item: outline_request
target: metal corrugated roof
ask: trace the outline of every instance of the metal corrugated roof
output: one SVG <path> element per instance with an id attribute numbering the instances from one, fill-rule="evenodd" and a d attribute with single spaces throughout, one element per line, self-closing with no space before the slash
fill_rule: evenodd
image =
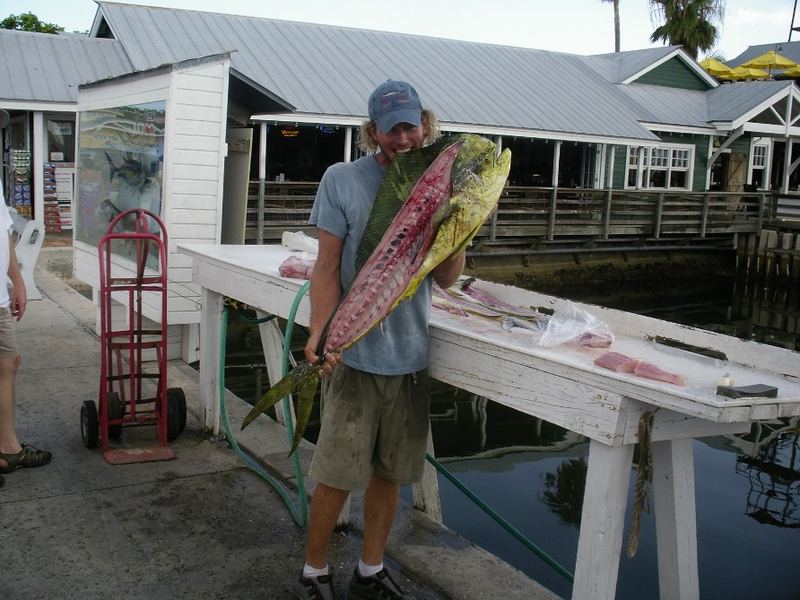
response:
<path id="1" fill-rule="evenodd" d="M 90 38 L 79 35 L 59 35 L 0 29 L 0 100 L 70 103 L 77 103 L 78 84 L 120 75 L 132 71 L 132 66 L 119 42 L 115 40 Z"/>
<path id="2" fill-rule="evenodd" d="M 708 92 L 709 121 L 730 122 L 734 121 L 785 89 L 794 85 L 792 81 L 755 81 L 753 82 L 740 82 L 722 85 Z"/>
<path id="3" fill-rule="evenodd" d="M 619 85 L 619 89 L 632 100 L 639 110 L 636 114 L 639 120 L 647 123 L 696 127 L 713 127 L 713 122 L 733 122 L 793 84 L 789 81 L 729 82 L 712 90 L 699 91 L 651 85 L 635 84 Z"/>
<path id="4" fill-rule="evenodd" d="M 621 83 L 649 66 L 654 64 L 676 51 L 681 46 L 666 46 L 614 53 L 603 54 L 581 57 L 587 64 L 600 73 L 609 81 L 615 83 Z"/>
<path id="5" fill-rule="evenodd" d="M 137 71 L 188 58 L 232 50 L 231 68 L 295 107 L 299 113 L 364 117 L 367 97 L 377 84 L 390 77 L 412 81 L 426 104 L 444 122 L 638 140 L 658 139 L 637 122 L 624 95 L 583 61 L 581 56 L 536 50 L 348 28 L 202 12 L 98 2 L 100 13 L 124 48 Z"/>
<path id="6" fill-rule="evenodd" d="M 734 67 L 739 65 L 768 51 L 772 50 L 799 64 L 800 64 L 800 41 L 798 42 L 780 42 L 750 46 L 742 53 L 736 57 L 726 62 L 729 66 Z"/>
<path id="7" fill-rule="evenodd" d="M 707 92 L 662 86 L 639 84 L 618 85 L 620 90 L 630 98 L 640 109 L 637 115 L 640 121 L 657 124 L 696 127 L 710 127 Z"/>

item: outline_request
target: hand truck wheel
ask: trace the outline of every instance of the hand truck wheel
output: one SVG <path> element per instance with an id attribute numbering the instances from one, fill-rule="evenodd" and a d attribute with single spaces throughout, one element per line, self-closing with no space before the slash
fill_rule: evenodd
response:
<path id="1" fill-rule="evenodd" d="M 168 441 L 172 441 L 182 432 L 185 427 L 186 419 L 186 400 L 184 392 L 181 388 L 169 388 L 166 390 L 167 404 L 167 437 Z"/>
<path id="2" fill-rule="evenodd" d="M 122 418 L 125 412 L 125 408 L 117 392 L 108 392 L 106 397 L 108 412 L 108 417 L 109 421 Z M 122 424 L 117 424 L 113 425 L 109 424 L 108 431 L 109 438 L 114 439 L 120 439 L 122 432 Z"/>
<path id="3" fill-rule="evenodd" d="M 89 400 L 83 402 L 81 409 L 81 434 L 85 448 L 91 449 L 96 447 L 98 441 L 99 427 L 99 423 L 97 409 L 94 401 Z"/>

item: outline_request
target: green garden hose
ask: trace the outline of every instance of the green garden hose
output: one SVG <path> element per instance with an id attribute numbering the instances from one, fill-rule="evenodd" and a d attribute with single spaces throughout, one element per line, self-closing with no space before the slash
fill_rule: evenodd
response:
<path id="1" fill-rule="evenodd" d="M 308 505 L 298 451 L 293 453 L 293 462 L 295 475 L 297 482 L 297 493 L 299 497 L 299 507 L 294 504 L 285 485 L 267 473 L 263 466 L 239 446 L 231 430 L 225 400 L 225 386 L 224 371 L 226 347 L 226 338 L 228 319 L 228 309 L 224 306 L 221 318 L 219 378 L 220 410 L 227 439 L 234 451 L 244 463 L 262 479 L 276 490 L 285 503 L 296 523 L 302 527 L 306 525 L 308 518 Z M 284 338 L 282 360 L 282 373 L 284 377 L 288 372 L 291 341 L 295 316 L 301 300 L 309 288 L 308 282 L 299 289 L 290 311 Z M 286 396 L 283 400 L 284 420 L 286 425 L 288 440 L 292 442 L 294 435 L 294 428 L 292 423 L 290 397 Z M 272 317 L 267 317 L 256 322 L 265 322 Z"/>
<path id="2" fill-rule="evenodd" d="M 224 371 L 225 345 L 228 317 L 228 310 L 225 306 L 222 315 L 219 379 L 220 385 L 221 411 L 226 435 L 235 453 L 260 477 L 275 489 L 281 497 L 297 523 L 304 527 L 308 518 L 307 500 L 302 472 L 297 451 L 293 455 L 295 474 L 298 484 L 298 494 L 300 498 L 299 509 L 294 505 L 285 486 L 267 473 L 257 461 L 239 447 L 230 429 L 225 402 Z M 430 454 L 426 454 L 426 459 L 461 492 L 509 533 L 571 583 L 574 579 L 574 575 L 557 561 L 504 519 L 450 472 Z M 284 376 L 288 373 L 290 348 L 295 317 L 299 304 L 309 287 L 307 281 L 300 289 L 295 297 L 288 317 L 284 338 L 282 358 L 282 372 Z M 292 424 L 290 400 L 288 396 L 283 399 L 284 420 L 289 441 L 293 441 L 294 429 Z M 249 322 L 264 322 L 274 317 L 268 317 Z"/>
<path id="3" fill-rule="evenodd" d="M 430 454 L 426 454 L 427 461 L 436 468 L 438 472 L 445 476 L 460 491 L 490 517 L 499 524 L 509 533 L 556 571 L 570 582 L 574 582 L 574 575 L 557 561 L 504 519 L 489 506 L 468 487 L 457 478 Z"/>

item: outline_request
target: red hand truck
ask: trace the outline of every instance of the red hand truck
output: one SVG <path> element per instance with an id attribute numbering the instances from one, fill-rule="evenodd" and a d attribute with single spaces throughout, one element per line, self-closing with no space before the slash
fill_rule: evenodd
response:
<path id="1" fill-rule="evenodd" d="M 182 388 L 167 388 L 166 344 L 167 340 L 167 232 L 159 216 L 145 209 L 132 209 L 120 213 L 110 222 L 107 232 L 99 241 L 100 287 L 99 302 L 100 312 L 101 376 L 98 406 L 91 400 L 84 401 L 81 410 L 81 434 L 86 448 L 94 448 L 100 439 L 105 460 L 112 465 L 171 459 L 175 457 L 168 444 L 184 430 L 186 419 L 186 400 Z M 123 427 L 155 425 L 159 444 L 155 446 L 109 448 L 110 440 L 120 440 Z M 144 329 L 142 309 L 146 298 L 160 304 L 161 318 L 160 328 Z M 112 243 L 117 252 L 125 250 L 135 260 L 135 275 L 117 276 L 111 272 L 123 270 L 112 258 Z M 112 293 L 127 300 L 127 319 L 124 327 L 112 322 Z M 143 351 L 155 350 L 157 372 L 143 372 Z M 143 386 L 144 381 L 155 382 L 155 396 L 145 396 L 147 386 Z M 150 256 L 158 268 L 146 268 Z M 156 225 L 155 231 L 151 231 L 151 224 Z"/>

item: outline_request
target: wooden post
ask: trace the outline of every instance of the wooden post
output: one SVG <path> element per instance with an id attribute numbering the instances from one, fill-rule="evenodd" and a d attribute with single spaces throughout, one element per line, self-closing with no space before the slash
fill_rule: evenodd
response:
<path id="1" fill-rule="evenodd" d="M 32 175 L 33 189 L 32 207 L 35 218 L 44 222 L 44 171 L 45 153 L 42 146 L 46 147 L 44 113 L 40 111 L 33 111 L 33 139 L 30 146 L 33 150 L 32 155 L 32 167 L 33 171 Z"/>
<path id="2" fill-rule="evenodd" d="M 642 188 L 642 184 L 644 169 L 644 162 L 646 148 L 641 146 L 638 148 L 637 161 L 637 168 L 636 185 L 636 189 L 639 190 Z"/>
<path id="3" fill-rule="evenodd" d="M 204 411 L 204 427 L 215 435 L 219 434 L 220 415 L 219 371 L 220 365 L 221 317 L 224 299 L 222 295 L 203 286 L 201 297 L 202 306 L 201 319 L 201 339 L 203 343 L 203 349 L 200 355 L 200 385 L 199 390 Z"/>
<path id="4" fill-rule="evenodd" d="M 561 140 L 556 140 L 554 144 L 552 169 L 551 186 L 555 188 L 558 187 L 559 170 L 560 158 Z"/>
<path id="5" fill-rule="evenodd" d="M 662 191 L 658 196 L 656 211 L 656 220 L 654 228 L 654 238 L 659 240 L 661 227 L 664 202 L 664 194 Z"/>
<path id="6" fill-rule="evenodd" d="M 496 234 L 498 215 L 498 206 L 495 206 L 491 214 L 490 221 L 490 230 L 489 241 L 496 241 Z M 496 146 L 496 156 L 499 157 L 502 152 L 502 136 L 497 135 L 494 139 L 494 142 Z M 506 181 L 506 186 L 508 186 L 508 182 Z"/>
<path id="7" fill-rule="evenodd" d="M 615 158 L 615 152 L 616 146 L 610 146 L 610 151 L 607 162 L 607 192 L 603 216 L 603 239 L 608 239 L 611 219 L 611 211 L 613 196 L 613 174 Z"/>
<path id="8" fill-rule="evenodd" d="M 696 600 L 700 599 L 697 559 L 697 541 L 692 438 L 653 443 L 653 487 L 656 524 L 660 600 L 678 598 L 685 600 Z"/>
<path id="9" fill-rule="evenodd" d="M 705 239 L 709 210 L 709 204 L 710 202 L 708 193 L 703 193 L 703 203 L 701 220 L 700 227 L 700 237 Z"/>
<path id="10" fill-rule="evenodd" d="M 552 189 L 551 193 L 549 219 L 548 224 L 548 231 L 547 240 L 554 240 L 558 189 L 559 168 L 560 158 L 561 140 L 556 140 L 554 145 L 553 158 L 553 163 L 551 183 Z"/>
<path id="11" fill-rule="evenodd" d="M 270 385 L 276 384 L 283 376 L 283 363 L 282 359 L 283 345 L 283 335 L 281 332 L 276 319 L 259 324 L 259 330 L 265 362 L 267 368 Z M 276 420 L 285 426 L 286 422 L 284 418 L 283 403 L 282 401 L 275 405 Z M 289 412 L 293 427 L 296 425 L 293 407 Z M 258 318 L 262 318 L 267 315 L 261 311 L 257 311 Z"/>
<path id="12" fill-rule="evenodd" d="M 439 492 L 437 471 L 431 464 L 426 461 L 422 480 L 418 483 L 412 484 L 412 495 L 414 507 L 423 512 L 436 522 L 441 524 L 443 522 L 441 508 L 441 502 Z M 432 435 L 429 429 L 427 453 L 435 457 Z"/>
<path id="13" fill-rule="evenodd" d="M 591 439 L 590 444 L 588 470 L 584 498 L 572 595 L 572 600 L 614 600 L 617 582 L 633 450 L 633 444 L 612 447 Z"/>
<path id="14" fill-rule="evenodd" d="M 347 163 L 352 161 L 352 127 L 346 127 L 345 130 L 344 153 L 343 162 Z"/>
<path id="15" fill-rule="evenodd" d="M 784 171 L 781 189 L 781 193 L 787 194 L 789 190 L 789 182 L 791 159 L 793 148 L 793 142 L 791 138 L 786 138 L 785 143 Z"/>
<path id="16" fill-rule="evenodd" d="M 267 152 L 267 139 L 268 127 L 266 122 L 262 122 L 260 127 L 259 150 L 259 191 L 258 200 L 257 231 L 256 240 L 259 245 L 263 244 L 264 215 L 265 203 L 265 190 L 266 174 Z"/>

